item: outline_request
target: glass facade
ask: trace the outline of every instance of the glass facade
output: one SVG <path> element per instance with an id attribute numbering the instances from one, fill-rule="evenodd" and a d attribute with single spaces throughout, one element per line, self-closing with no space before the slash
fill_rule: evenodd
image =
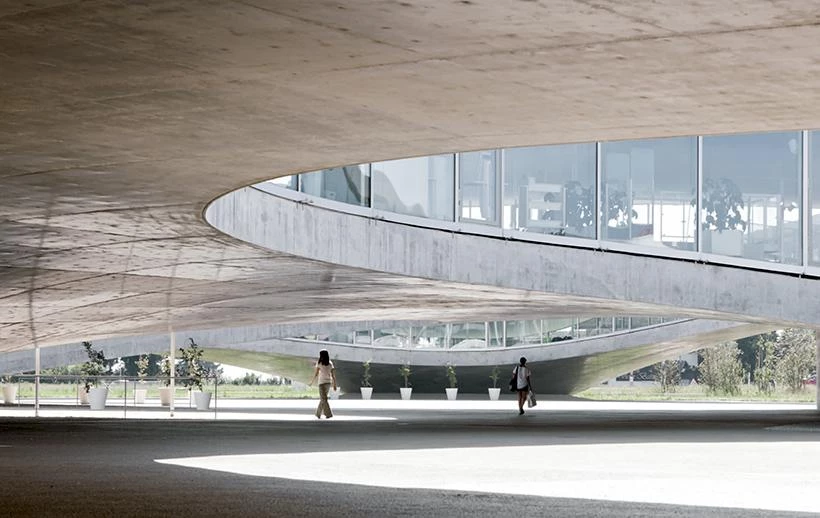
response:
<path id="1" fill-rule="evenodd" d="M 323 198 L 360 206 L 370 206 L 370 169 L 369 164 L 364 164 L 327 169 L 300 175 L 300 190 L 304 193 Z"/>
<path id="2" fill-rule="evenodd" d="M 702 231 L 701 243 L 704 252 L 789 264 L 801 264 L 801 170 L 802 158 L 801 135 L 797 132 L 703 137 L 703 177 L 700 227 Z"/>
<path id="3" fill-rule="evenodd" d="M 490 225 L 498 225 L 498 191 L 497 187 L 500 170 L 497 150 L 463 153 L 459 154 L 459 184 L 460 196 L 459 203 L 461 220 Z"/>
<path id="4" fill-rule="evenodd" d="M 693 137 L 602 143 L 601 178 L 602 191 L 600 211 L 603 216 L 602 240 L 625 241 L 644 246 L 666 246 L 688 250 L 695 250 L 695 210 L 691 202 L 697 186 L 697 139 Z"/>
<path id="5" fill-rule="evenodd" d="M 588 238 L 595 238 L 595 218 L 594 213 L 595 195 L 596 144 L 576 144 L 508 149 L 504 151 L 503 228 L 557 235 L 565 235 Z"/>
<path id="6" fill-rule="evenodd" d="M 700 253 L 785 265 L 783 269 L 820 266 L 820 131 L 790 132 L 671 138 L 497 149 L 397 160 L 342 167 L 279 178 L 267 183 L 341 202 L 424 219 L 462 222 L 479 234 L 487 227 L 494 227 L 506 237 L 525 240 L 537 233 L 539 242 L 578 237 L 595 243 L 588 246 L 610 248 L 627 245 L 636 252 L 665 249 L 664 255 L 700 260 Z M 488 344 L 503 343 L 509 336 L 526 342 L 528 334 L 499 334 L 494 325 L 484 338 Z M 406 338 L 413 343 L 426 340 L 423 332 Z M 460 338 L 447 336 L 448 344 Z"/>
<path id="7" fill-rule="evenodd" d="M 454 217 L 455 162 L 454 155 L 441 155 L 436 156 L 372 163 L 372 184 L 373 208 L 403 214 L 427 218 L 452 221 Z"/>
<path id="8" fill-rule="evenodd" d="M 542 345 L 576 339 L 633 330 L 666 322 L 675 322 L 674 318 L 638 317 L 581 317 L 518 321 L 497 321 L 443 324 L 385 329 L 370 329 L 330 335 L 303 335 L 299 339 L 372 347 L 426 349 L 480 350 L 522 346 Z"/>

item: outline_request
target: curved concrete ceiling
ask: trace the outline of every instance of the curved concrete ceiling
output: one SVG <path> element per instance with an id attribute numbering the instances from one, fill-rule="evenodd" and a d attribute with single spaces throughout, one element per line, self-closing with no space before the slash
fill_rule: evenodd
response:
<path id="1" fill-rule="evenodd" d="M 273 322 L 415 318 L 413 299 L 439 289 L 425 281 L 370 273 L 262 250 L 217 233 L 200 215 L 207 203 L 223 193 L 270 177 L 332 165 L 458 150 L 603 139 L 819 127 L 818 6 L 813 2 L 732 1 L 707 6 L 673 0 L 620 2 L 575 0 L 500 2 L 494 0 L 397 2 L 338 0 L 331 2 L 257 1 L 202 4 L 173 0 L 137 4 L 115 1 L 9 0 L 0 10 L 0 351 L 109 336 Z M 488 310 L 495 294 L 491 288 L 449 289 L 447 303 L 463 306 L 462 314 Z M 545 313 L 544 307 L 519 297 L 508 306 L 509 314 Z M 351 289 L 367 294 L 367 304 L 349 305 Z"/>

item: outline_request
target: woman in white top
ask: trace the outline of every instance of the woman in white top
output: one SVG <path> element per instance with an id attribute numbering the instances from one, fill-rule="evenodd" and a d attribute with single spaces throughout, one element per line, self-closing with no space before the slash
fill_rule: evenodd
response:
<path id="1" fill-rule="evenodd" d="M 530 369 L 526 365 L 526 357 L 521 357 L 519 361 L 520 363 L 514 368 L 513 373 L 515 380 L 518 396 L 519 415 L 524 414 L 524 403 L 526 402 L 531 383 L 530 379 L 531 373 Z"/>
<path id="2" fill-rule="evenodd" d="M 317 418 L 321 418 L 322 412 L 327 419 L 333 417 L 328 401 L 328 394 L 331 383 L 334 391 L 338 390 L 335 375 L 335 368 L 329 358 L 329 354 L 327 350 L 321 350 L 315 368 L 314 375 L 308 386 L 312 386 L 317 377 L 320 391 L 320 401 L 315 414 Z"/>

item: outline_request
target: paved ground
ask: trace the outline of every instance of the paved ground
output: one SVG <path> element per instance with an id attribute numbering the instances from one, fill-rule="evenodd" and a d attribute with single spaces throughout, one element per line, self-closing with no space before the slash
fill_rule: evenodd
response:
<path id="1" fill-rule="evenodd" d="M 820 486 L 820 418 L 811 405 L 767 405 L 664 403 L 598 403 L 567 400 L 542 402 L 523 417 L 510 408 L 513 402 L 416 400 L 334 401 L 335 419 L 317 421 L 311 414 L 316 401 L 220 401 L 217 415 L 181 408 L 172 420 L 159 408 L 128 409 L 129 419 L 121 419 L 122 409 L 100 412 L 47 405 L 41 413 L 65 418 L 28 418 L 32 408 L 0 408 L 0 457 L 5 475 L 0 486 L 0 516 L 235 516 L 475 516 L 509 516 L 514 508 L 532 516 L 802 516 L 816 508 L 816 488 Z"/>

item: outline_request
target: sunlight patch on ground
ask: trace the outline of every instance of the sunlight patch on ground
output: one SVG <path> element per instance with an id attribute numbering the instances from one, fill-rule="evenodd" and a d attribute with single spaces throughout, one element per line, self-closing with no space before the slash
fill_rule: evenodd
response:
<path id="1" fill-rule="evenodd" d="M 513 447 L 421 449 L 196 457 L 173 459 L 156 459 L 158 463 L 253 476 L 384 487 L 468 491 L 601 500 L 810 512 L 816 511 L 816 488 L 820 486 L 820 473 L 812 468 L 820 459 L 820 443 L 744 442 L 740 443 L 653 443 L 519 446 Z M 517 474 L 510 478 L 513 467 Z"/>

